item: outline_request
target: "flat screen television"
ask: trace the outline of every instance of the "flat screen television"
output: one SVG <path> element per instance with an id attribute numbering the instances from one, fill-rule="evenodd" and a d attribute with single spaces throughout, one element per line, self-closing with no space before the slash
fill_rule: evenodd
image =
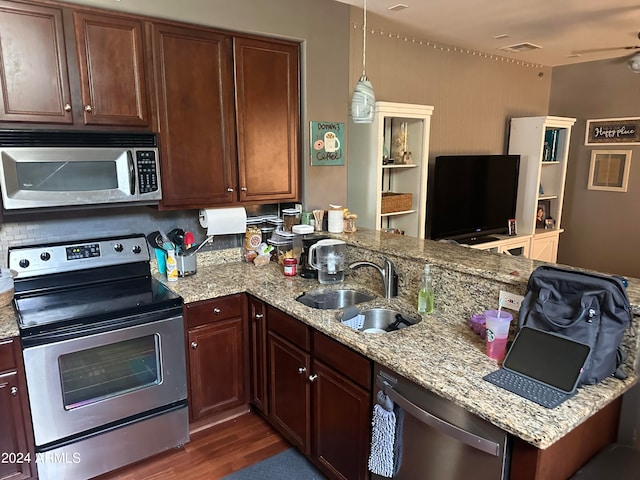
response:
<path id="1" fill-rule="evenodd" d="M 430 238 L 435 240 L 442 239 L 450 239 L 471 244 L 494 240 L 488 235 L 508 233 L 508 220 L 515 218 L 518 184 L 518 176 L 520 160 L 520 155 L 447 155 L 436 157 L 432 187 L 430 193 Z"/>

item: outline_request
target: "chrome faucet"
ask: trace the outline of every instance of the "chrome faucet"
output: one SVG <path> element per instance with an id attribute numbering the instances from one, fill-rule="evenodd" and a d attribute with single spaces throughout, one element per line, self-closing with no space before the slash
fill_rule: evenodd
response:
<path id="1" fill-rule="evenodd" d="M 372 262 L 366 261 L 355 261 L 348 265 L 348 268 L 354 270 L 358 268 L 367 266 L 375 268 L 380 273 L 384 286 L 385 298 L 389 299 L 397 295 L 397 277 L 396 277 L 394 264 L 386 258 L 384 258 L 384 268 L 383 268 Z"/>

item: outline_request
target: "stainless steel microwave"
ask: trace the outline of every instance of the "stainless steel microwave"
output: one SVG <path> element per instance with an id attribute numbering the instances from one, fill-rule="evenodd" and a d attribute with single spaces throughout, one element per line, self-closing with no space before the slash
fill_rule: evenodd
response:
<path id="1" fill-rule="evenodd" d="M 56 207 L 81 207 L 102 205 L 157 204 L 162 197 L 158 149 L 156 135 L 152 133 L 135 133 L 29 130 L 0 130 L 0 186 L 4 211 L 10 211 Z"/>

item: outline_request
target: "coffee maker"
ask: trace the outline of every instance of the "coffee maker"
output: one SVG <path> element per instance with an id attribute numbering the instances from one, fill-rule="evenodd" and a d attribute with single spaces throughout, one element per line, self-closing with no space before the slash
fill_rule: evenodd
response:
<path id="1" fill-rule="evenodd" d="M 310 278 L 314 279 L 318 277 L 318 271 L 314 268 L 313 268 L 309 262 L 309 248 L 320 240 L 330 238 L 325 235 L 319 235 L 311 234 L 309 235 L 305 235 L 302 239 L 302 249 L 300 259 L 300 266 L 299 275 L 304 278 Z"/>

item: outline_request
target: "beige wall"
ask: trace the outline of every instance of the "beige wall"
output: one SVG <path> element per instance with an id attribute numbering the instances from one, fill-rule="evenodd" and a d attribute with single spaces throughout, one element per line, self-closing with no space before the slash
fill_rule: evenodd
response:
<path id="1" fill-rule="evenodd" d="M 346 167 L 309 167 L 309 121 L 314 120 L 346 123 L 350 96 L 348 81 L 349 35 L 349 6 L 329 0 L 123 0 L 119 3 L 112 0 L 68 0 L 72 3 L 117 10 L 237 31 L 284 38 L 302 41 L 302 71 L 303 179 L 304 205 L 310 209 L 328 206 L 329 201 L 342 204 L 346 203 Z"/>
<path id="2" fill-rule="evenodd" d="M 366 58 L 366 73 L 373 85 L 377 100 L 432 105 L 434 109 L 432 120 L 430 154 L 431 159 L 440 154 L 477 153 L 501 154 L 507 151 L 509 118 L 517 116 L 546 115 L 550 88 L 550 69 L 527 66 L 483 57 L 458 49 L 449 51 L 425 45 L 428 38 L 413 36 L 401 26 L 383 20 L 373 15 L 368 15 L 368 28 Z M 354 86 L 362 72 L 362 9 L 351 7 L 351 30 L 350 89 Z"/>
<path id="3" fill-rule="evenodd" d="M 640 146 L 584 146 L 585 120 L 600 118 L 640 117 L 640 75 L 632 73 L 623 62 L 607 60 L 554 68 L 549 114 L 576 117 L 577 121 L 572 131 L 563 214 L 563 225 L 565 231 L 560 238 L 558 262 L 627 276 L 640 277 Z M 588 190 L 587 185 L 591 151 L 599 149 L 632 149 L 632 158 L 627 193 Z"/>

